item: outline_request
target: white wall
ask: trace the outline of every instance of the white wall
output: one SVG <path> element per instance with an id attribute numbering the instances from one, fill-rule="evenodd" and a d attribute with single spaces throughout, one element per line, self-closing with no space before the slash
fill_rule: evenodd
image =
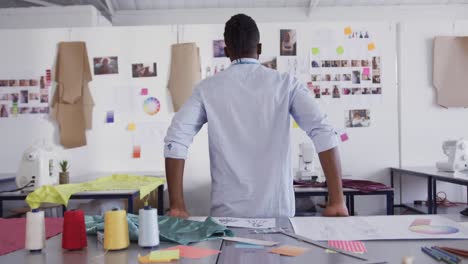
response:
<path id="1" fill-rule="evenodd" d="M 87 6 L 43 7 L 17 8 L 10 8 L 0 9 L 0 28 L 8 29 L 9 28 L 53 28 L 78 27 L 111 26 L 111 23 L 93 6 L 89 5 Z"/>

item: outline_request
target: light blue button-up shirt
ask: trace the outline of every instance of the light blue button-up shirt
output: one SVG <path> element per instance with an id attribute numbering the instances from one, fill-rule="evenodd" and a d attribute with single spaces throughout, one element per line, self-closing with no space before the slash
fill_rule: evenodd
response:
<path id="1" fill-rule="evenodd" d="M 326 116 L 318 107 L 313 97 L 306 87 L 292 76 L 264 67 L 254 59 L 243 59 L 235 62 L 224 71 L 200 82 L 194 90 L 192 95 L 175 115 L 165 137 L 165 158 L 186 159 L 188 148 L 197 132 L 208 122 L 209 151 L 212 183 L 211 198 L 211 216 L 247 217 L 294 217 L 295 209 L 290 147 L 290 114 L 313 141 L 318 153 L 334 148 L 338 142 L 334 129 L 327 124 Z"/>

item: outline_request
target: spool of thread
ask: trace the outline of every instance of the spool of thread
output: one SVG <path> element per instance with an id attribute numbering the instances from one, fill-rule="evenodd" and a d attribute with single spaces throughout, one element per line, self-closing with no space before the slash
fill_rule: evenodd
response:
<path id="1" fill-rule="evenodd" d="M 64 219 L 62 239 L 62 248 L 70 250 L 78 250 L 87 247 L 87 243 L 86 230 L 84 218 L 84 212 L 81 210 L 75 210 L 71 211 L 66 211 L 64 214 Z"/>
<path id="2" fill-rule="evenodd" d="M 152 208 L 149 206 L 145 206 L 144 209 L 139 209 L 139 237 L 138 242 L 139 246 L 146 248 L 150 248 L 159 245 L 159 233 L 158 222 L 157 209 Z"/>
<path id="3" fill-rule="evenodd" d="M 126 211 L 122 210 L 114 209 L 105 213 L 104 220 L 104 249 L 109 250 L 118 250 L 126 248 L 129 246 L 129 237 L 128 224 L 126 216 Z"/>
<path id="4" fill-rule="evenodd" d="M 44 212 L 34 208 L 31 212 L 27 212 L 26 217 L 26 227 L 25 248 L 33 252 L 40 252 L 45 246 L 45 223 Z"/>

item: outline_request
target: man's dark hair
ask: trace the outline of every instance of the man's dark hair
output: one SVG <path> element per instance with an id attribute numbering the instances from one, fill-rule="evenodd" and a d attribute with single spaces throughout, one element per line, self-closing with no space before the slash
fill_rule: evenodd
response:
<path id="1" fill-rule="evenodd" d="M 258 28 L 255 21 L 251 17 L 244 14 L 238 14 L 231 17 L 229 21 L 226 22 L 225 26 L 224 37 L 225 43 L 229 50 L 232 54 L 228 54 L 233 58 L 240 58 L 247 55 L 251 55 L 252 53 L 256 53 L 257 45 L 260 40 L 260 36 Z"/>

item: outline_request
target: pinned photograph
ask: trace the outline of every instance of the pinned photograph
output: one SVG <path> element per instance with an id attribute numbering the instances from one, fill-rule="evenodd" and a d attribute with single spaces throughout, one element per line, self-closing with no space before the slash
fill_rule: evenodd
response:
<path id="1" fill-rule="evenodd" d="M 0 87 L 5 87 L 9 86 L 9 81 L 7 80 L 0 80 Z"/>
<path id="2" fill-rule="evenodd" d="M 226 47 L 225 42 L 224 40 L 213 40 L 213 57 L 217 58 L 222 57 L 226 57 L 224 48 Z"/>
<path id="3" fill-rule="evenodd" d="M 22 104 L 27 104 L 29 102 L 28 91 L 29 90 L 21 90 L 20 93 L 19 102 Z"/>
<path id="4" fill-rule="evenodd" d="M 380 57 L 373 57 L 372 60 L 372 69 L 375 70 L 380 70 L 381 62 Z"/>
<path id="5" fill-rule="evenodd" d="M 351 66 L 354 67 L 361 67 L 361 60 L 352 60 L 351 62 Z"/>
<path id="6" fill-rule="evenodd" d="M 26 87 L 24 86 L 29 86 L 29 80 L 19 80 L 19 86 Z"/>
<path id="7" fill-rule="evenodd" d="M 336 60 L 332 61 L 332 67 L 341 67 L 341 61 L 339 60 Z"/>
<path id="8" fill-rule="evenodd" d="M 93 59 L 94 69 L 94 74 L 97 75 L 113 74 L 117 74 L 119 73 L 118 66 L 118 57 L 116 56 L 113 56 L 109 57 L 97 57 Z"/>
<path id="9" fill-rule="evenodd" d="M 9 99 L 9 95 L 7 94 L 0 94 L 0 100 L 3 101 L 8 101 Z"/>
<path id="10" fill-rule="evenodd" d="M 375 95 L 379 95 L 383 92 L 382 91 L 381 87 L 376 87 L 378 88 L 372 88 L 371 93 Z"/>
<path id="11" fill-rule="evenodd" d="M 314 82 L 321 81 L 321 75 L 319 74 L 312 74 L 311 76 L 311 80 Z"/>
<path id="12" fill-rule="evenodd" d="M 349 88 L 342 88 L 342 94 L 345 95 L 350 95 L 351 93 L 351 89 Z"/>
<path id="13" fill-rule="evenodd" d="M 38 82 L 39 83 L 37 79 L 30 79 L 29 82 L 29 86 L 38 86 Z"/>
<path id="14" fill-rule="evenodd" d="M 351 128 L 358 127 L 369 127 L 370 125 L 370 110 L 364 109 L 361 109 L 357 110 L 350 110 L 345 112 L 345 127 Z"/>
<path id="15" fill-rule="evenodd" d="M 19 93 L 14 93 L 10 94 L 9 98 L 12 102 L 13 103 L 18 103 L 19 99 Z"/>
<path id="16" fill-rule="evenodd" d="M 290 29 L 284 29 L 280 30 L 280 55 L 283 56 L 295 56 L 297 55 L 296 30 Z"/>
<path id="17" fill-rule="evenodd" d="M 371 79 L 368 71 L 366 72 L 367 71 L 363 71 L 362 74 L 361 80 L 364 81 L 370 81 Z"/>
<path id="18" fill-rule="evenodd" d="M 360 71 L 352 71 L 352 77 L 351 75 L 352 81 L 352 83 L 355 84 L 360 84 L 361 82 L 360 78 L 361 76 Z"/>
<path id="19" fill-rule="evenodd" d="M 38 107 L 32 107 L 30 113 L 33 114 L 39 114 L 40 112 L 40 108 Z"/>
<path id="20" fill-rule="evenodd" d="M 320 68 L 320 65 L 318 61 L 313 60 L 311 63 L 311 67 L 314 68 Z"/>
<path id="21" fill-rule="evenodd" d="M 19 114 L 29 114 L 31 112 L 31 108 L 29 107 L 20 107 L 19 110 Z"/>
<path id="22" fill-rule="evenodd" d="M 49 107 L 40 107 L 39 110 L 40 113 L 43 114 L 48 114 L 49 112 Z"/>
<path id="23" fill-rule="evenodd" d="M 157 64 L 155 63 L 149 64 L 139 63 L 135 63 L 137 64 L 132 64 L 132 76 L 133 78 L 148 77 L 156 77 L 157 75 Z"/>
<path id="24" fill-rule="evenodd" d="M 362 95 L 362 89 L 360 88 L 352 88 L 351 93 L 353 95 Z"/>
<path id="25" fill-rule="evenodd" d="M 17 80 L 9 80 L 9 85 L 10 87 L 14 87 L 19 86 L 19 81 Z"/>
<path id="26" fill-rule="evenodd" d="M 320 99 L 321 95 L 320 86 L 314 86 L 313 91 L 314 94 L 316 99 Z"/>
<path id="27" fill-rule="evenodd" d="M 41 94 L 40 98 L 40 102 L 43 103 L 48 103 L 49 101 L 49 95 L 47 94 Z"/>
<path id="28" fill-rule="evenodd" d="M 342 60 L 341 63 L 341 67 L 349 67 L 349 61 L 347 60 Z"/>
<path id="29" fill-rule="evenodd" d="M 381 82 L 380 74 L 380 70 L 373 70 L 372 83 L 376 84 L 380 84 Z"/>
<path id="30" fill-rule="evenodd" d="M 339 98 L 341 97 L 340 92 L 340 91 L 337 85 L 334 85 L 332 92 L 332 98 Z"/>
<path id="31" fill-rule="evenodd" d="M 314 87 L 312 82 L 307 82 L 307 87 L 311 93 L 312 92 L 313 92 Z"/>
<path id="32" fill-rule="evenodd" d="M 361 66 L 364 67 L 368 67 L 369 65 L 369 61 L 367 60 L 361 60 Z"/>
<path id="33" fill-rule="evenodd" d="M 322 79 L 322 81 L 331 81 L 331 74 L 325 74 Z"/>
<path id="34" fill-rule="evenodd" d="M 323 88 L 321 94 L 323 96 L 330 96 L 331 95 L 330 90 L 329 88 Z"/>
<path id="35" fill-rule="evenodd" d="M 351 81 L 351 74 L 343 74 L 342 77 L 343 77 L 342 80 L 345 81 Z"/>
<path id="36" fill-rule="evenodd" d="M 36 101 L 40 99 L 39 94 L 37 93 L 29 93 L 29 100 L 34 101 Z"/>
<path id="37" fill-rule="evenodd" d="M 335 74 L 334 79 L 333 77 L 333 81 L 340 81 L 341 79 L 341 75 L 339 74 Z"/>
<path id="38" fill-rule="evenodd" d="M 261 57 L 260 61 L 261 65 L 262 65 L 268 68 L 276 70 L 277 68 L 277 58 L 275 57 L 271 57 L 267 59 L 262 59 Z"/>
<path id="39" fill-rule="evenodd" d="M 362 93 L 363 95 L 367 95 L 371 94 L 371 89 L 369 88 L 362 88 Z"/>
<path id="40" fill-rule="evenodd" d="M 9 117 L 9 113 L 8 106 L 4 104 L 0 105 L 0 118 L 7 118 Z"/>

